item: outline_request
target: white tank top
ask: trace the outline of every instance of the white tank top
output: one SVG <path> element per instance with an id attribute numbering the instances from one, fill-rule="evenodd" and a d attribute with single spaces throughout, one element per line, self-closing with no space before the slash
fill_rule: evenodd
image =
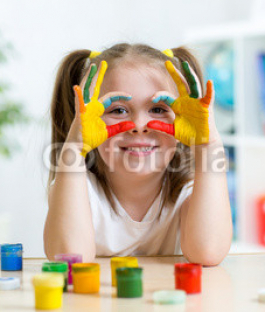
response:
<path id="1" fill-rule="evenodd" d="M 112 191 L 112 193 L 120 216 L 116 215 L 107 199 L 103 190 L 95 175 L 88 170 L 88 192 L 90 203 L 95 234 L 96 246 L 96 256 L 112 256 L 163 255 L 182 255 L 180 244 L 180 208 L 185 199 L 193 192 L 193 181 L 191 181 L 183 187 L 175 204 L 169 207 L 165 206 L 162 211 L 160 219 L 158 219 L 160 208 L 162 190 L 155 200 L 142 220 L 139 222 L 132 219 L 121 205 Z"/>

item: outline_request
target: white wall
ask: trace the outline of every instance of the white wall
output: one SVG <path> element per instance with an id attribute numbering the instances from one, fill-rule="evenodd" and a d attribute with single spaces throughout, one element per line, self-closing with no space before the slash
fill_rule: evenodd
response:
<path id="1" fill-rule="evenodd" d="M 6 242 L 22 242 L 25 250 L 24 256 L 33 257 L 44 256 L 42 239 L 43 227 L 47 210 L 47 201 L 45 197 L 45 189 L 48 173 L 48 169 L 44 167 L 42 159 L 43 149 L 48 145 L 50 138 L 50 128 L 47 116 L 57 65 L 65 54 L 74 49 L 85 48 L 96 50 L 101 50 L 121 41 L 146 43 L 160 49 L 172 48 L 182 44 L 185 37 L 185 32 L 191 28 L 216 24 L 248 18 L 250 7 L 249 1 L 237 0 L 187 0 L 183 1 L 177 0 L 152 1 L 136 0 L 132 1 L 118 0 L 113 1 L 57 0 L 11 0 L 0 2 L 0 29 L 3 37 L 14 45 L 15 51 L 10 57 L 8 65 L 1 66 L 0 80 L 12 82 L 12 87 L 8 94 L 10 98 L 22 102 L 27 110 L 34 116 L 35 120 L 29 127 L 19 126 L 10 129 L 8 133 L 20 143 L 22 150 L 17 152 L 11 160 L 0 159 L 0 244 Z"/>

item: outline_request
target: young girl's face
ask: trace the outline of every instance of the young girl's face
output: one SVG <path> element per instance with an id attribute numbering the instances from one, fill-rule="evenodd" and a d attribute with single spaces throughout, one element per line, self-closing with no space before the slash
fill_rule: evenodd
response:
<path id="1" fill-rule="evenodd" d="M 125 121 L 133 121 L 135 124 L 135 128 L 112 137 L 107 140 L 102 144 L 98 148 L 99 153 L 111 172 L 124 173 L 130 172 L 144 175 L 156 172 L 164 172 L 175 153 L 177 141 L 174 137 L 159 131 L 156 131 L 147 127 L 147 123 L 152 120 L 158 120 L 172 124 L 175 118 L 175 114 L 168 105 L 161 101 L 155 104 L 152 102 L 152 98 L 157 92 L 162 91 L 166 94 L 174 98 L 178 97 L 178 92 L 174 82 L 166 70 L 135 62 L 135 64 L 123 64 L 106 72 L 100 91 L 99 101 L 101 102 L 110 96 L 121 95 L 121 91 L 132 97 L 129 101 L 121 100 L 113 102 L 105 111 L 101 118 L 104 120 L 107 125 L 111 125 Z M 147 150 L 139 150 L 139 145 L 148 146 Z"/>

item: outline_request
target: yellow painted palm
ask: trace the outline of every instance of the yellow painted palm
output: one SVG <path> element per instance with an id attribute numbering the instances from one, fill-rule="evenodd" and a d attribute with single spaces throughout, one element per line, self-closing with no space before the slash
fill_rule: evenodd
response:
<path id="1" fill-rule="evenodd" d="M 82 129 L 83 146 L 82 150 L 81 155 L 85 157 L 87 153 L 96 148 L 104 142 L 110 137 L 122 132 L 127 131 L 135 127 L 134 123 L 130 121 L 126 121 L 122 122 L 112 125 L 107 126 L 105 122 L 101 118 L 105 110 L 105 106 L 100 102 L 98 100 L 101 85 L 103 81 L 104 76 L 107 69 L 107 62 L 102 60 L 102 65 L 100 69 L 94 90 L 93 95 L 89 101 L 89 97 L 85 96 L 86 99 L 88 99 L 88 102 L 85 106 L 84 98 L 82 93 L 82 89 L 78 85 L 74 86 L 76 92 L 78 97 L 80 109 L 80 114 Z M 88 79 L 88 83 L 85 87 L 86 93 L 91 83 L 93 76 L 89 75 Z"/>
<path id="2" fill-rule="evenodd" d="M 209 137 L 210 133 L 209 126 L 209 106 L 214 100 L 214 90 L 212 81 L 208 81 L 206 95 L 202 98 L 198 98 L 198 94 L 195 79 L 189 71 L 188 81 L 192 84 L 191 89 L 193 93 L 189 94 L 186 87 L 181 78 L 170 61 L 166 61 L 165 66 L 176 84 L 179 93 L 179 97 L 175 99 L 168 97 L 162 99 L 171 107 L 175 114 L 174 124 L 168 124 L 157 120 L 151 121 L 146 125 L 152 129 L 163 131 L 174 136 L 178 140 L 182 143 L 188 146 L 195 145 L 205 144 L 209 142 Z"/>

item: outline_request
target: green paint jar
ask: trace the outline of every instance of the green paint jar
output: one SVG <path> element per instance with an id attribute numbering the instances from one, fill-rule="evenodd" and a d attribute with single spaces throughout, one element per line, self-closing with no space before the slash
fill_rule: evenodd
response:
<path id="1" fill-rule="evenodd" d="M 142 273 L 143 269 L 138 267 L 123 267 L 121 268 L 117 268 L 116 270 L 117 286 L 117 297 L 122 298 L 133 298 L 142 297 L 143 293 L 142 282 Z"/>
<path id="2" fill-rule="evenodd" d="M 64 277 L 64 283 L 63 292 L 67 292 L 68 278 L 68 263 L 66 262 L 44 262 L 42 266 L 42 272 L 53 272 L 62 273 Z"/>

